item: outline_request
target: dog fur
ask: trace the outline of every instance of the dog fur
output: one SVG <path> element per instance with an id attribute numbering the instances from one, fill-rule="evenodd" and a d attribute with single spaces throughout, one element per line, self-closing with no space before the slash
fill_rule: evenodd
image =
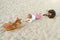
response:
<path id="1" fill-rule="evenodd" d="M 17 17 L 16 21 L 12 23 L 11 22 L 5 23 L 3 25 L 4 30 L 8 31 L 20 28 L 21 27 L 20 23 L 21 25 L 21 19 L 20 19 Z"/>

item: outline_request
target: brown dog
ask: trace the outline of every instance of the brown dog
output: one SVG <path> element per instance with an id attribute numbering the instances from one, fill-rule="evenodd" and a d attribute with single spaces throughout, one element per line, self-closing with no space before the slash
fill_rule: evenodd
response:
<path id="1" fill-rule="evenodd" d="M 16 21 L 12 23 L 11 22 L 3 24 L 3 28 L 7 31 L 8 31 L 20 28 L 21 26 L 20 27 L 21 21 L 22 20 L 17 17 Z"/>

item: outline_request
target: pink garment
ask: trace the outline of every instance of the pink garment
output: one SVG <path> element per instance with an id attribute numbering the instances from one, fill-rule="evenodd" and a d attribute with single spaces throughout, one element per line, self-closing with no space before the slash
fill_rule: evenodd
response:
<path id="1" fill-rule="evenodd" d="M 36 19 L 40 19 L 42 17 L 38 14 L 32 14 L 34 15 Z"/>

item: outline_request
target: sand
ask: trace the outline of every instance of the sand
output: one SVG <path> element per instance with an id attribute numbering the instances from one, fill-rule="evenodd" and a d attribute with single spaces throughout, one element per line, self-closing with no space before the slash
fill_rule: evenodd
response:
<path id="1" fill-rule="evenodd" d="M 59 3 L 60 5 L 60 0 L 0 0 L 0 40 L 60 40 L 60 6 Z M 17 17 L 24 19 L 23 20 L 21 26 L 22 24 L 22 28 L 20 29 L 13 30 L 11 31 L 7 31 L 3 30 L 2 25 L 6 22 L 12 21 L 13 22 L 16 18 Z M 36 13 L 40 13 L 41 17 L 40 19 L 35 21 L 31 23 L 27 23 L 23 21 L 27 20 L 25 19 L 27 14 L 30 14 L 28 13 L 32 14 Z M 47 11 L 45 10 L 49 10 L 50 9 L 54 9 L 56 12 L 56 17 L 54 19 L 50 19 L 47 17 L 42 16 L 42 14 L 43 14 Z"/>

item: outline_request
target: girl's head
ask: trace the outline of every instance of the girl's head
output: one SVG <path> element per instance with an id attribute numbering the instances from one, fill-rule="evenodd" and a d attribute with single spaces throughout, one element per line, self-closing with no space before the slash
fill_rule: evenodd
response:
<path id="1" fill-rule="evenodd" d="M 31 19 L 33 17 L 31 16 L 33 15 L 29 14 L 28 13 L 27 18 Z"/>
<path id="2" fill-rule="evenodd" d="M 55 10 L 51 9 L 50 10 L 49 9 L 45 15 L 44 13 L 44 16 L 48 16 L 49 18 L 53 18 L 57 15 L 56 14 Z"/>

